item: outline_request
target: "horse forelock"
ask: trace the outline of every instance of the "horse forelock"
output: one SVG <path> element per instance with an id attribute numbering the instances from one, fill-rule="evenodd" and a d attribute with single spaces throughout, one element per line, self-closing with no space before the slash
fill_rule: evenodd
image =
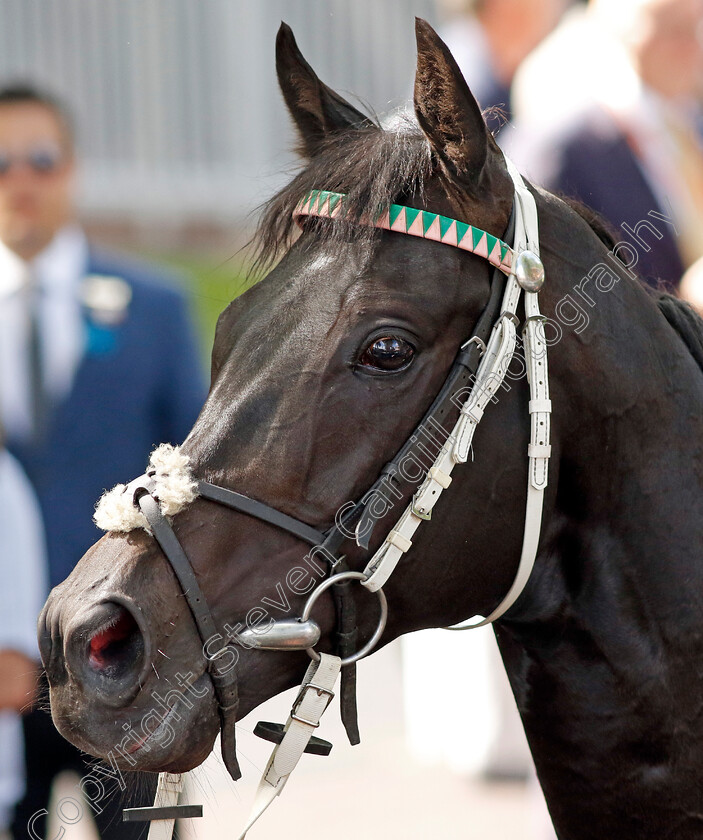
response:
<path id="1" fill-rule="evenodd" d="M 304 226 L 314 226 L 323 241 L 349 239 L 358 242 L 371 242 L 379 236 L 376 229 L 358 223 L 363 215 L 374 216 L 406 197 L 412 196 L 425 202 L 425 188 L 433 169 L 432 153 L 428 141 L 415 121 L 409 117 L 398 117 L 391 128 L 382 128 L 378 125 L 335 133 L 329 137 L 320 150 L 288 184 L 264 204 L 255 238 L 258 268 L 266 268 L 294 241 L 297 228 L 292 214 L 302 197 L 313 189 L 323 189 L 346 194 L 344 221 L 331 224 L 326 220 L 305 219 Z"/>

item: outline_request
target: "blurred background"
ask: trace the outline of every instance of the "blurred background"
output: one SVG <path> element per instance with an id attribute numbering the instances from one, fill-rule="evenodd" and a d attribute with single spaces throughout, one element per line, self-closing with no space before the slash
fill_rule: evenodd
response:
<path id="1" fill-rule="evenodd" d="M 632 101 L 620 111 L 585 80 L 585 69 L 627 45 L 583 39 L 598 27 L 586 15 L 586 4 L 561 0 L 67 0 L 0 0 L 0 85 L 29 82 L 56 95 L 76 116 L 77 218 L 89 241 L 172 267 L 197 327 L 198 347 L 206 370 L 217 315 L 247 287 L 251 237 L 259 205 L 296 172 L 295 138 L 274 77 L 274 39 L 281 19 L 292 26 L 304 55 L 325 82 L 355 102 L 381 116 L 409 106 L 415 62 L 413 16 L 421 16 L 437 27 L 454 53 L 501 143 L 539 181 L 569 192 L 568 172 L 559 183 L 554 162 L 568 159 L 565 130 L 581 102 L 563 95 L 564 86 L 592 98 L 622 131 L 639 180 L 630 190 L 605 177 L 608 187 L 630 203 L 642 192 L 644 212 L 677 194 L 676 173 L 649 172 L 641 149 Z M 549 840 L 554 837 L 489 627 L 471 634 L 422 633 L 382 650 L 359 668 L 362 745 L 351 750 L 333 711 L 327 714 L 320 734 L 336 743 L 330 758 L 305 757 L 297 774 L 251 836 L 308 836 L 310 813 L 315 817 L 315 836 L 350 837 Z M 215 755 L 189 777 L 184 801 L 205 804 L 205 817 L 179 826 L 180 836 L 205 840 L 232 838 L 244 821 L 270 746 L 251 735 L 256 719 L 285 720 L 292 698 L 283 694 L 241 723 L 238 735 L 245 779 L 234 786 Z M 696 108 L 690 108 L 691 90 L 678 113 L 691 114 L 686 172 L 696 172 L 700 189 L 681 200 L 691 233 L 683 250 L 655 270 L 676 290 L 682 273 L 703 253 L 703 158 L 700 153 L 702 77 L 698 63 L 692 68 Z M 594 0 L 588 7 L 628 9 L 641 46 L 666 29 L 661 20 L 679 20 L 676 38 L 691 34 L 691 25 L 668 12 L 683 0 Z M 88 840 L 97 836 L 88 808 L 73 824 L 57 821 L 55 803 L 76 795 L 76 777 L 63 774 L 54 789 L 47 837 Z M 618 149 L 607 130 L 598 135 L 606 161 Z M 582 194 L 572 193 L 604 213 L 609 207 L 594 193 Z M 637 14 L 655 9 L 646 34 Z M 649 158 L 663 158 L 649 130 Z M 700 45 L 700 3 L 691 5 Z M 571 65 L 556 49 L 560 44 L 575 57 Z M 622 220 L 615 209 L 610 223 L 617 228 Z M 658 88 L 653 75 L 644 80 L 651 90 Z M 543 134 L 548 121 L 556 133 Z M 602 166 L 593 158 L 590 172 Z"/>

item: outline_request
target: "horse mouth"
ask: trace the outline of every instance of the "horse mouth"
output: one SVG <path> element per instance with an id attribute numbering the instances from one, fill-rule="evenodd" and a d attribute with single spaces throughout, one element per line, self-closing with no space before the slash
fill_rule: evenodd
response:
<path id="1" fill-rule="evenodd" d="M 153 743 L 157 744 L 167 736 L 173 723 L 180 719 L 175 706 L 166 712 L 153 730 L 138 738 L 136 742 L 130 747 L 126 749 L 127 754 L 133 755 L 146 747 L 145 751 L 149 752 Z"/>
<path id="2" fill-rule="evenodd" d="M 113 707 L 98 690 L 88 692 L 71 680 L 64 684 L 51 687 L 51 700 L 55 723 L 60 732 L 82 750 L 92 755 L 115 764 L 123 770 L 184 772 L 202 763 L 211 750 L 219 729 L 219 719 L 207 673 L 203 672 L 197 678 L 190 675 L 185 689 L 166 677 L 162 671 L 162 681 L 147 680 L 135 698 L 121 710 Z"/>

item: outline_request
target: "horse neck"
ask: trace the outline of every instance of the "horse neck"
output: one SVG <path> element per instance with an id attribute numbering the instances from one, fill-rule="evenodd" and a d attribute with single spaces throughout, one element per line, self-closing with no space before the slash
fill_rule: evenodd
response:
<path id="1" fill-rule="evenodd" d="M 703 661 L 703 565 L 699 559 L 703 530 L 703 375 L 652 299 L 632 281 L 623 277 L 610 292 L 586 306 L 590 322 L 580 335 L 566 335 L 550 352 L 556 462 L 553 466 L 552 506 L 545 516 L 542 549 L 518 618 L 497 629 L 497 636 L 558 835 L 571 840 L 610 837 L 630 838 L 701 837 L 703 818 L 699 780 L 703 764 L 702 669 L 695 664 Z M 566 267 L 564 277 L 555 279 L 550 306 L 557 295 L 573 294 L 584 267 Z M 594 266 L 604 256 L 592 242 Z"/>

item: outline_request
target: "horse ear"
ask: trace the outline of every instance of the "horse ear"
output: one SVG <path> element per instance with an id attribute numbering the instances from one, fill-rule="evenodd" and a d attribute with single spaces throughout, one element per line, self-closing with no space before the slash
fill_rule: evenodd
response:
<path id="1" fill-rule="evenodd" d="M 303 152 L 309 157 L 314 156 L 327 136 L 334 132 L 350 128 L 376 128 L 375 124 L 367 117 L 321 81 L 302 55 L 290 27 L 282 21 L 276 38 L 276 65 L 279 84 L 287 106 L 299 130 L 303 145 Z"/>
<path id="2" fill-rule="evenodd" d="M 487 157 L 489 147 L 497 148 L 494 140 L 488 131 L 477 102 L 470 90 L 450 50 L 426 21 L 416 17 L 417 67 L 414 91 L 414 105 L 419 124 L 451 180 L 459 183 L 470 192 L 476 191 Z"/>

